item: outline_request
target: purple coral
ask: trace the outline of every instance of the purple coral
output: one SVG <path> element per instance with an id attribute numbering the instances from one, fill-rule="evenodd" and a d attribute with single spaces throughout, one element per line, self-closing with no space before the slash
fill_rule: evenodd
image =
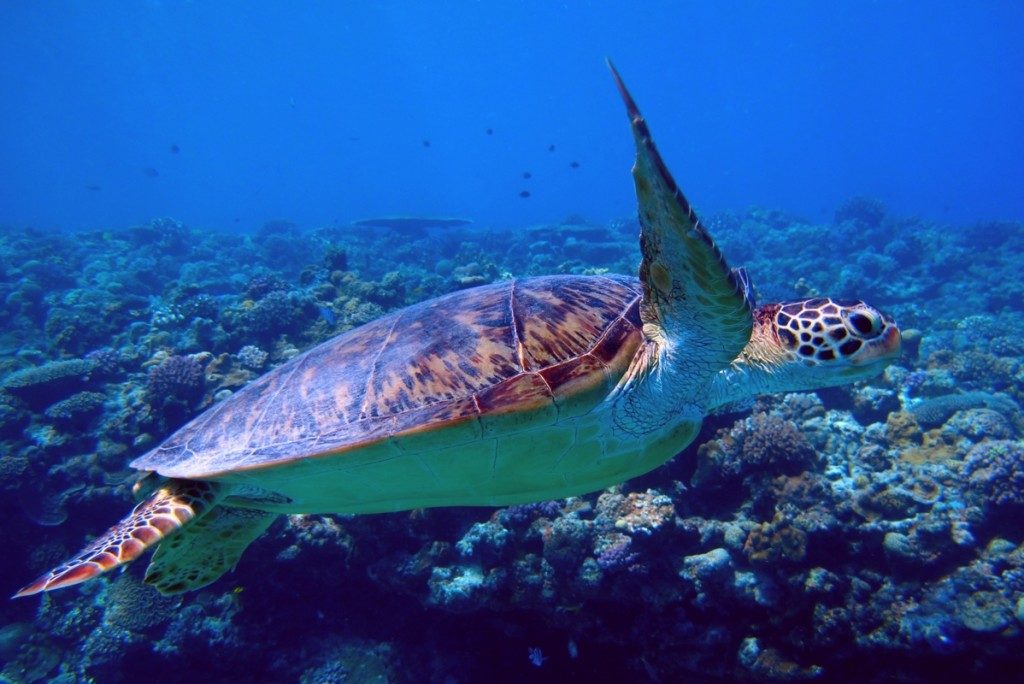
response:
<path id="1" fill-rule="evenodd" d="M 788 474 L 797 474 L 815 459 L 816 453 L 804 435 L 792 421 L 785 420 L 773 415 L 759 414 L 748 420 L 748 431 L 743 440 L 742 455 L 745 461 L 752 464 L 777 468 Z"/>
<path id="2" fill-rule="evenodd" d="M 158 365 L 151 368 L 147 380 L 147 391 L 151 397 L 159 399 L 164 398 L 192 402 L 202 396 L 205 385 L 205 377 L 202 365 L 191 356 L 181 356 L 175 355 L 167 358 Z"/>
<path id="3" fill-rule="evenodd" d="M 599 538 L 595 544 L 596 560 L 598 566 L 605 571 L 617 571 L 625 569 L 633 569 L 639 559 L 639 554 L 631 549 L 632 539 L 627 535 L 619 533 L 612 533 Z"/>
<path id="4" fill-rule="evenodd" d="M 562 510 L 562 502 L 557 500 L 547 501 L 510 506 L 498 512 L 498 520 L 504 525 L 512 527 L 526 526 L 539 516 L 552 519 L 558 517 Z"/>
<path id="5" fill-rule="evenodd" d="M 1024 449 L 1019 442 L 1008 440 L 989 440 L 974 446 L 967 455 L 962 472 L 967 476 L 970 489 L 982 495 L 986 503 L 997 508 L 1017 507 L 1024 505 Z"/>

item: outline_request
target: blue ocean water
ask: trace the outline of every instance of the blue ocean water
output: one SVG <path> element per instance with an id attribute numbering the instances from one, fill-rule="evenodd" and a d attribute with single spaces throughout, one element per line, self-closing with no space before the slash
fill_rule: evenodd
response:
<path id="1" fill-rule="evenodd" d="M 367 515 L 282 515 L 237 559 L 190 552 L 212 583 L 166 597 L 144 582 L 148 557 L 83 584 L 0 603 L 0 682 L 220 682 L 733 681 L 960 681 L 1013 678 L 1024 663 L 1024 346 L 1017 333 L 1024 325 L 1024 132 L 1021 127 L 1024 9 L 1015 3 L 212 3 L 9 3 L 0 6 L 0 478 L 0 587 L 11 593 L 69 558 L 133 509 L 136 474 L 129 466 L 199 415 L 215 415 L 260 377 L 317 345 L 347 334 L 363 397 L 386 386 L 374 373 L 422 360 L 415 344 L 441 340 L 449 363 L 405 372 L 392 386 L 400 405 L 425 382 L 473 378 L 482 361 L 464 327 L 474 314 L 496 329 L 506 298 L 516 334 L 562 333 L 561 354 L 583 339 L 592 360 L 611 351 L 590 318 L 554 325 L 564 311 L 544 291 L 572 300 L 621 333 L 639 313 L 610 304 L 640 263 L 633 138 L 605 59 L 612 58 L 647 120 L 666 163 L 731 267 L 746 267 L 762 320 L 778 321 L 773 338 L 842 356 L 884 341 L 893 319 L 902 332 L 902 354 L 883 371 L 849 385 L 744 398 L 708 414 L 695 439 L 664 465 L 598 492 L 502 507 L 442 506 Z M 289 376 L 267 418 L 303 426 L 326 405 L 307 390 L 336 369 L 310 365 Z M 849 305 L 837 336 L 781 318 L 771 303 L 798 300 L 821 312 L 829 295 Z M 523 464 L 572 456 L 558 434 L 524 433 Z M 450 463 L 468 463 L 466 440 L 398 483 L 443 482 Z M 249 427 L 223 422 L 188 444 L 226 444 Z M 416 326 L 417 308 L 373 326 L 379 318 L 442 295 L 451 298 Z M 674 396 L 668 386 L 640 406 L 652 416 Z M 543 376 L 549 389 L 571 376 L 572 362 Z M 670 340 L 681 350 L 708 348 L 700 337 Z M 500 398 L 480 392 L 476 408 Z"/>
<path id="2" fill-rule="evenodd" d="M 1020 125 L 1023 9 L 1016 3 L 715 3 L 406 3 L 279 3 L 113 2 L 100 4 L 11 2 L 2 11 L 0 198 L 5 223 L 76 229 L 121 226 L 166 214 L 201 227 L 252 227 L 279 216 L 310 227 L 395 212 L 458 215 L 508 228 L 578 212 L 600 222 L 629 213 L 632 196 L 622 170 L 630 149 L 602 62 L 613 57 L 658 126 L 660 143 L 702 208 L 716 211 L 764 204 L 819 220 L 853 194 L 876 196 L 901 213 L 951 220 L 1020 219 L 1024 137 Z"/>

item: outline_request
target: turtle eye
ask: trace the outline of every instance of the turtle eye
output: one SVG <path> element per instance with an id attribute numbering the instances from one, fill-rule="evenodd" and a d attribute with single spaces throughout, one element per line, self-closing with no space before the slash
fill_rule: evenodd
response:
<path id="1" fill-rule="evenodd" d="M 859 311 L 851 314 L 848 319 L 851 326 L 861 337 L 871 338 L 877 336 L 881 330 L 881 321 L 880 317 L 870 312 L 863 311 Z"/>

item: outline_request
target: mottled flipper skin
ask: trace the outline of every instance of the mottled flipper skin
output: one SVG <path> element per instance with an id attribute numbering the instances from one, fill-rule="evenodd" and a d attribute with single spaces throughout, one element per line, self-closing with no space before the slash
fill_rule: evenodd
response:
<path id="1" fill-rule="evenodd" d="M 88 580 L 137 558 L 148 548 L 177 531 L 193 519 L 209 511 L 222 497 L 221 486 L 214 483 L 180 481 L 170 481 L 135 507 L 131 514 L 66 562 L 56 567 L 16 593 L 14 597 L 21 597 L 72 585 Z"/>
<path id="2" fill-rule="evenodd" d="M 249 544 L 265 532 L 278 515 L 254 509 L 246 509 L 225 505 L 219 505 L 160 544 L 146 570 L 145 581 L 166 596 L 195 590 L 212 583 L 234 567 Z"/>

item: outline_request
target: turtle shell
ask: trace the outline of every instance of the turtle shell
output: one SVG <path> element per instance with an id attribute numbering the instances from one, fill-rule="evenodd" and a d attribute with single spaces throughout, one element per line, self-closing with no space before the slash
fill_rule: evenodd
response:
<path id="1" fill-rule="evenodd" d="M 132 462 L 131 466 L 170 477 L 208 479 L 243 471 L 253 472 L 304 459 L 339 457 L 382 441 L 429 437 L 443 442 L 448 428 L 474 422 L 500 430 L 516 425 L 515 417 L 555 411 L 557 417 L 583 414 L 603 399 L 626 370 L 642 339 L 639 305 L 641 286 L 636 279 L 623 276 L 549 276 L 508 281 L 457 292 L 408 307 L 335 337 L 276 368 L 183 426 L 160 446 Z"/>

